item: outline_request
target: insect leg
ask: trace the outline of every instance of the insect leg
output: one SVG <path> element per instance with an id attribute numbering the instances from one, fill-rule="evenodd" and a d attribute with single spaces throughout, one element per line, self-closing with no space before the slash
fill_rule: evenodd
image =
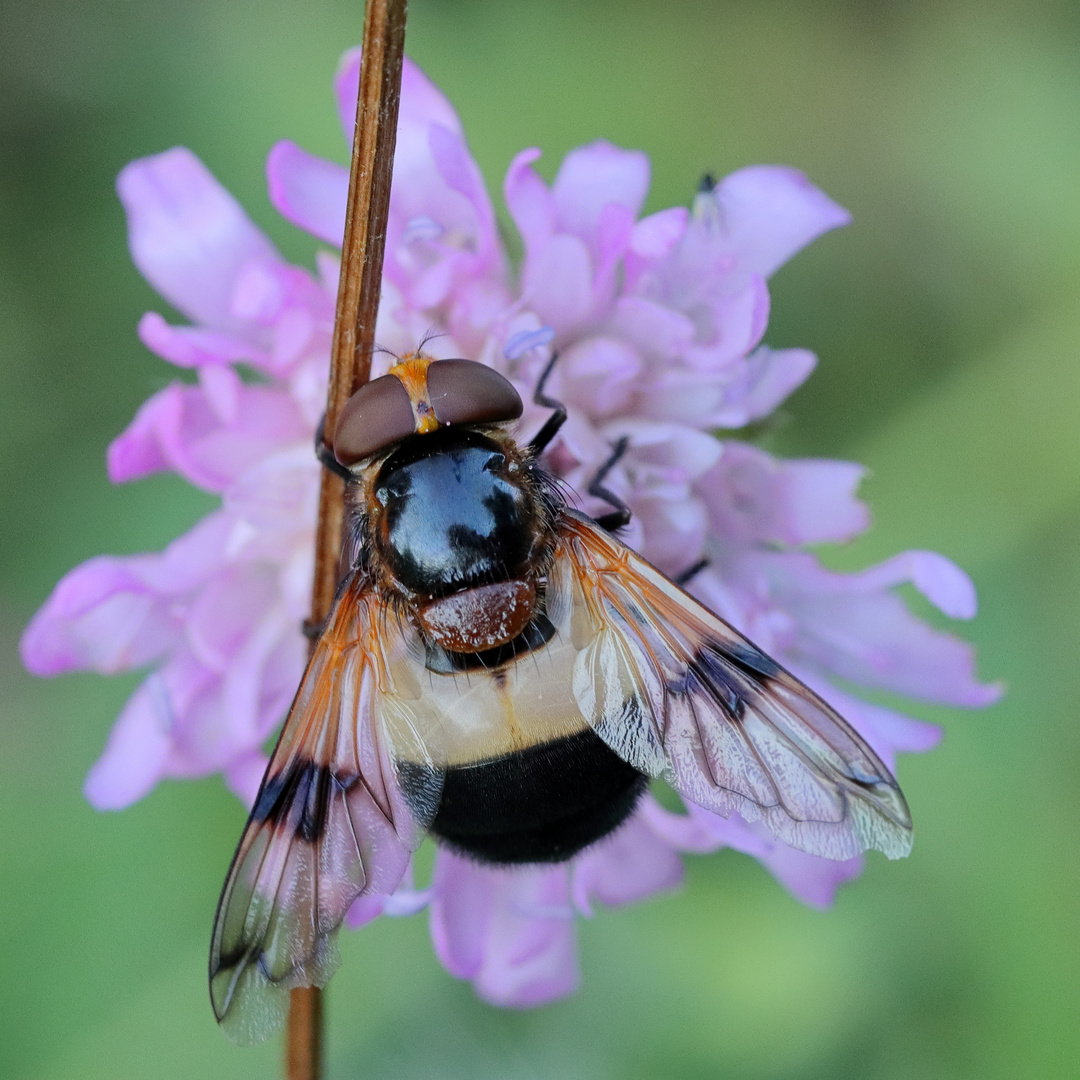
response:
<path id="1" fill-rule="evenodd" d="M 554 353 L 544 370 L 537 384 L 533 399 L 534 403 L 555 410 L 530 442 L 530 449 L 534 455 L 539 455 L 553 439 L 567 418 L 567 411 L 562 403 L 544 394 L 544 388 L 558 358 L 558 353 Z"/>
<path id="2" fill-rule="evenodd" d="M 627 525 L 631 519 L 631 511 L 628 505 L 609 489 L 603 486 L 603 482 L 610 471 L 624 455 L 629 444 L 629 438 L 623 435 L 614 446 L 611 454 L 601 467 L 589 484 L 588 493 L 603 500 L 613 507 L 612 511 L 602 515 L 596 519 L 598 525 L 610 533 Z"/>
<path id="3" fill-rule="evenodd" d="M 338 462 L 332 449 L 325 440 L 325 414 L 320 420 L 316 430 L 314 444 L 316 456 L 323 466 L 336 475 L 346 481 L 353 479 L 352 472 Z"/>
<path id="4" fill-rule="evenodd" d="M 703 558 L 693 564 L 673 579 L 675 584 L 681 587 L 686 585 L 699 573 L 709 565 L 709 560 Z"/>

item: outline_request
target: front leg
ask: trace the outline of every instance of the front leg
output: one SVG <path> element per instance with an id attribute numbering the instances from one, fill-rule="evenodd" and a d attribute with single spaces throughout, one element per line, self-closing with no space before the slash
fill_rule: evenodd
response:
<path id="1" fill-rule="evenodd" d="M 624 455 L 629 445 L 629 437 L 623 436 L 615 444 L 609 457 L 603 464 L 589 484 L 588 493 L 603 500 L 613 507 L 611 511 L 596 518 L 597 524 L 607 531 L 613 533 L 629 524 L 632 517 L 631 508 L 618 496 L 602 484 L 611 470 Z"/>
<path id="2" fill-rule="evenodd" d="M 324 467 L 347 482 L 354 478 L 350 470 L 338 462 L 332 448 L 325 440 L 325 413 L 320 420 L 315 433 L 314 444 L 316 457 Z"/>
<path id="3" fill-rule="evenodd" d="M 544 394 L 544 387 L 558 359 L 558 353 L 554 353 L 542 373 L 533 396 L 533 403 L 555 410 L 530 442 L 530 450 L 535 458 L 548 446 L 567 419 L 567 410 L 562 403 Z"/>

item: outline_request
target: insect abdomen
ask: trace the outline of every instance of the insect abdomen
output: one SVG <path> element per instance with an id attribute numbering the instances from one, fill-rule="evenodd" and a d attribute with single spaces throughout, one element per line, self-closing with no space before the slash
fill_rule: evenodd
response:
<path id="1" fill-rule="evenodd" d="M 500 864 L 562 862 L 613 831 L 630 815 L 647 785 L 647 777 L 617 756 L 591 729 L 477 763 L 452 766 L 446 771 L 440 807 L 430 831 L 446 845 L 482 862 Z"/>

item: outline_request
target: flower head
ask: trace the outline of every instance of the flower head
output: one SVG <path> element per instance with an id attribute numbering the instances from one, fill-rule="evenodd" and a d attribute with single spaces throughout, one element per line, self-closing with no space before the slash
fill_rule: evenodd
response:
<path id="1" fill-rule="evenodd" d="M 963 706 L 985 706 L 999 691 L 976 680 L 971 647 L 913 617 L 894 589 L 908 582 L 948 617 L 969 618 L 975 611 L 974 589 L 962 570 L 933 552 L 908 552 L 854 575 L 826 570 L 807 546 L 850 539 L 868 526 L 867 509 L 855 494 L 863 469 L 845 461 L 775 459 L 733 434 L 774 410 L 811 373 L 816 359 L 807 350 L 766 347 L 770 275 L 807 242 L 848 221 L 848 214 L 794 170 L 759 165 L 704 184 L 691 205 L 640 217 L 650 178 L 647 156 L 600 141 L 569 153 L 549 187 L 534 169 L 539 150 L 518 153 L 504 179 L 504 200 L 525 247 L 521 266 L 512 270 L 497 231 L 494 209 L 451 105 L 414 65 L 406 62 L 377 337 L 388 350 L 407 352 L 434 326 L 433 354 L 479 358 L 514 381 L 526 402 L 554 349 L 561 354 L 550 389 L 570 411 L 546 464 L 579 492 L 622 437 L 629 447 L 607 482 L 634 510 L 626 541 L 672 576 L 705 561 L 688 588 L 832 703 L 891 767 L 897 753 L 927 750 L 939 739 L 937 729 L 859 698 L 858 686 Z M 109 476 L 118 483 L 167 469 L 221 498 L 221 506 L 158 554 L 94 558 L 66 575 L 24 633 L 22 658 L 33 672 L 147 670 L 87 779 L 86 795 L 99 809 L 129 806 L 164 778 L 220 774 L 250 804 L 265 766 L 265 741 L 283 718 L 303 670 L 319 471 L 311 447 L 325 395 L 337 273 L 336 256 L 320 251 L 315 274 L 288 264 L 193 154 L 179 148 L 130 164 L 118 178 L 134 262 L 190 324 L 175 327 L 153 312 L 139 322 L 141 340 L 166 361 L 195 373 L 152 396 L 108 450 Z M 677 815 L 647 797 L 623 828 L 566 864 L 524 869 L 485 868 L 440 848 L 429 889 L 359 900 L 349 922 L 416 909 L 429 901 L 434 947 L 445 966 L 493 1003 L 526 1007 L 565 994 L 576 985 L 575 914 L 634 901 L 680 882 L 682 853 L 733 847 L 756 857 L 803 902 L 823 907 L 862 861 L 833 862 L 787 848 L 756 824 L 690 807 Z M 348 177 L 345 169 L 283 141 L 270 152 L 267 169 L 271 200 L 282 215 L 333 248 L 341 244 Z M 360 57 L 345 56 L 334 85 L 346 133 L 352 129 Z M 544 411 L 530 405 L 520 423 L 526 435 L 543 423 Z"/>

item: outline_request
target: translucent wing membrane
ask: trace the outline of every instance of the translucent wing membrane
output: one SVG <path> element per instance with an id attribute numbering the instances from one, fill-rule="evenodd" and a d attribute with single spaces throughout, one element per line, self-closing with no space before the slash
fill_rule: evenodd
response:
<path id="1" fill-rule="evenodd" d="M 214 926 L 209 967 L 211 997 L 216 1016 L 230 1039 L 244 1044 L 262 1041 L 284 1022 L 291 987 L 325 984 L 338 965 L 336 933 L 354 899 L 365 894 L 389 894 L 396 888 L 438 805 L 440 772 L 413 766 L 409 771 L 409 798 L 402 791 L 396 757 L 384 716 L 384 704 L 394 701 L 393 687 L 387 684 L 387 652 L 403 641 L 392 616 L 380 608 L 359 575 L 341 593 L 305 673 L 225 882 Z"/>
<path id="2" fill-rule="evenodd" d="M 872 847 L 895 859 L 909 853 L 912 824 L 906 802 L 890 772 L 859 735 L 818 696 L 639 557 L 580 514 L 565 513 L 549 589 L 551 609 L 578 649 L 573 674 L 574 694 L 588 722 L 618 754 L 644 772 L 667 779 L 686 799 L 725 817 L 736 811 L 748 820 L 761 820 L 780 840 L 802 850 L 832 859 L 846 859 Z"/>
<path id="3" fill-rule="evenodd" d="M 343 590 L 309 664 L 226 880 L 215 924 L 210 961 L 210 992 L 218 1019 L 234 1042 L 260 1042 L 283 1022 L 291 987 L 325 984 L 337 966 L 336 932 L 356 897 L 395 891 L 415 847 L 437 816 L 446 774 L 572 738 L 590 726 L 622 759 L 648 775 L 663 776 L 687 799 L 719 814 L 763 821 L 780 840 L 814 854 L 842 860 L 873 846 L 893 858 L 906 854 L 912 841 L 907 807 L 893 777 L 865 742 L 819 697 L 582 514 L 566 512 L 559 518 L 555 556 L 545 588 L 546 631 L 517 658 L 455 669 L 453 660 L 420 641 L 416 628 L 387 609 L 358 574 Z M 491 825 L 499 826 L 506 791 L 492 792 Z"/>

